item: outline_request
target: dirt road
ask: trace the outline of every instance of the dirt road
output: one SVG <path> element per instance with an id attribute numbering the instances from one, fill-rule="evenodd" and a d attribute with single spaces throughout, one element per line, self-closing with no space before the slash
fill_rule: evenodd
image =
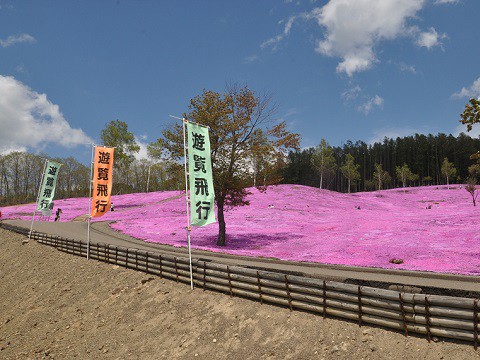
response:
<path id="1" fill-rule="evenodd" d="M 302 274 L 327 280 L 354 282 L 360 281 L 363 285 L 382 286 L 386 284 L 401 284 L 423 289 L 430 293 L 470 297 L 477 297 L 480 292 L 480 277 L 415 271 L 393 270 L 374 268 L 354 267 L 301 262 L 285 261 L 274 259 L 245 257 L 199 250 L 193 250 L 192 255 L 196 258 L 206 259 L 230 265 L 236 265 L 273 270 L 285 273 Z M 125 247 L 173 254 L 187 256 L 187 249 L 147 242 L 122 234 L 113 230 L 104 222 L 94 222 L 92 226 L 91 237 L 93 241 Z M 35 222 L 34 230 L 67 238 L 86 241 L 87 223 L 83 222 Z M 19 220 L 8 220 L 4 222 L 29 229 L 31 222 Z"/>
<path id="2" fill-rule="evenodd" d="M 192 290 L 188 286 L 130 270 L 66 254 L 32 241 L 22 246 L 23 236 L 0 229 L 0 359 L 148 359 L 169 358 L 194 359 L 427 359 L 480 359 L 480 351 L 476 352 L 471 344 L 438 341 L 430 343 L 424 338 L 406 337 L 396 332 L 329 318 L 324 319 L 320 316 L 259 303 L 210 291 Z"/>

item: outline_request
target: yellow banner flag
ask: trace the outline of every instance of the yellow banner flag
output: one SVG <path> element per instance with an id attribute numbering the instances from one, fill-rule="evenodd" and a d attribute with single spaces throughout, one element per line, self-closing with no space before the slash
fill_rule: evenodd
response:
<path id="1" fill-rule="evenodd" d="M 114 148 L 109 147 L 95 146 L 93 173 L 91 217 L 100 217 L 109 211 L 111 203 L 112 177 L 113 173 Z"/>

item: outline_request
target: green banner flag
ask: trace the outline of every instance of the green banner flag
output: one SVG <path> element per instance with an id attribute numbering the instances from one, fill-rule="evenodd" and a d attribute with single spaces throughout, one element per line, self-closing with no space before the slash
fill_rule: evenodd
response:
<path id="1" fill-rule="evenodd" d="M 49 210 L 54 197 L 57 178 L 58 172 L 61 164 L 51 161 L 47 161 L 47 163 L 39 195 L 38 194 L 37 210 Z"/>
<path id="2" fill-rule="evenodd" d="M 211 159 L 209 135 L 208 128 L 187 122 L 188 144 L 189 185 L 190 193 L 191 226 L 203 226 L 215 222 L 214 205 L 214 192 Z"/>

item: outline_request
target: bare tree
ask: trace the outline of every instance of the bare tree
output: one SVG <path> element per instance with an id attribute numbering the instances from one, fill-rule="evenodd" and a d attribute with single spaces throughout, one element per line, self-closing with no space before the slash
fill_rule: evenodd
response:
<path id="1" fill-rule="evenodd" d="M 479 190 L 477 187 L 477 181 L 474 177 L 470 177 L 468 183 L 465 187 L 465 191 L 466 189 L 470 194 L 472 198 L 473 205 L 476 206 L 476 201 L 479 191 Z"/>

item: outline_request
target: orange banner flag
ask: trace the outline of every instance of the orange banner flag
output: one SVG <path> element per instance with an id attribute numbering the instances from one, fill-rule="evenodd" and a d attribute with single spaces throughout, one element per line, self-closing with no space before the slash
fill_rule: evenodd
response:
<path id="1" fill-rule="evenodd" d="M 114 148 L 109 147 L 95 146 L 92 190 L 92 196 L 91 217 L 100 217 L 110 210 L 111 203 L 112 177 L 113 173 Z"/>

